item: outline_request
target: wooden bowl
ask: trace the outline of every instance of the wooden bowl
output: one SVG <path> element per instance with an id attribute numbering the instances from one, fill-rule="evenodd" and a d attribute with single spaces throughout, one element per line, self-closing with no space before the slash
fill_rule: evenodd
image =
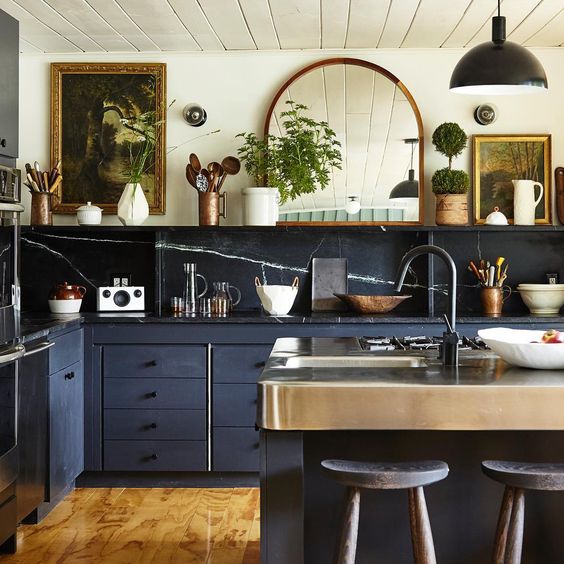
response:
<path id="1" fill-rule="evenodd" d="M 349 308 L 358 313 L 365 314 L 375 314 L 387 313 L 391 311 L 404 301 L 412 296 L 408 295 L 386 296 L 380 295 L 363 295 L 341 294 L 333 294 L 346 304 Z"/>

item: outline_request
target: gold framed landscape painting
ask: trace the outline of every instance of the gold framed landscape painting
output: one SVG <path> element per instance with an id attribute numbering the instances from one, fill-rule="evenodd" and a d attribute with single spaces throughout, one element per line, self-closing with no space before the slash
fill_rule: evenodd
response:
<path id="1" fill-rule="evenodd" d="M 511 224 L 513 220 L 513 197 L 514 191 L 512 180 L 532 180 L 544 185 L 544 194 L 535 211 L 535 224 L 551 224 L 551 136 L 547 134 L 537 135 L 474 135 L 473 141 L 474 209 L 475 224 L 484 224 L 487 216 L 497 207 L 505 214 Z"/>
<path id="2" fill-rule="evenodd" d="M 154 145 L 147 159 L 140 182 L 148 202 L 151 214 L 165 214 L 165 159 L 166 63 L 52 63 L 51 68 L 51 167 L 60 160 L 63 179 L 53 211 L 57 213 L 75 213 L 77 207 L 89 201 L 111 214 L 117 212 L 117 204 L 128 180 L 127 168 L 131 157 L 146 139 L 141 133 L 149 125 L 154 133 Z"/>

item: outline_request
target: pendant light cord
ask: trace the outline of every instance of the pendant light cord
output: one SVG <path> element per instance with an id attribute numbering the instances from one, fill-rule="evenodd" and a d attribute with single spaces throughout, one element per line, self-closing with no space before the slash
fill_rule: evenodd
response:
<path id="1" fill-rule="evenodd" d="M 500 8 L 501 0 L 498 0 L 497 5 L 497 15 L 498 17 L 501 16 Z"/>
<path id="2" fill-rule="evenodd" d="M 411 148 L 412 146 L 411 152 L 410 169 L 413 169 L 413 161 L 414 149 L 415 143 L 411 143 Z"/>

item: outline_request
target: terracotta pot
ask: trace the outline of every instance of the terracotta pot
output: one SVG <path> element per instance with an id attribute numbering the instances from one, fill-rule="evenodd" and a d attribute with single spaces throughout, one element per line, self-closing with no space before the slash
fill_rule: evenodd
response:
<path id="1" fill-rule="evenodd" d="M 82 286 L 72 285 L 67 282 L 63 282 L 63 283 L 55 285 L 51 290 L 49 294 L 49 300 L 65 300 L 82 299 L 86 292 L 86 289 Z"/>
<path id="2" fill-rule="evenodd" d="M 436 197 L 436 225 L 468 225 L 468 200 L 466 194 L 438 194 Z"/>

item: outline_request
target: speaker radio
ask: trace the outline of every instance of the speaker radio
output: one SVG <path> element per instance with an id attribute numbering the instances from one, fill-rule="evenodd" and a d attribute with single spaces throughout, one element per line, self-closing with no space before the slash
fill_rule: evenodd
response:
<path id="1" fill-rule="evenodd" d="M 109 286 L 105 287 L 99 287 L 97 291 L 97 311 L 143 311 L 145 308 L 145 291 L 143 287 L 128 286 L 130 287 L 118 286 L 114 287 Z"/>

